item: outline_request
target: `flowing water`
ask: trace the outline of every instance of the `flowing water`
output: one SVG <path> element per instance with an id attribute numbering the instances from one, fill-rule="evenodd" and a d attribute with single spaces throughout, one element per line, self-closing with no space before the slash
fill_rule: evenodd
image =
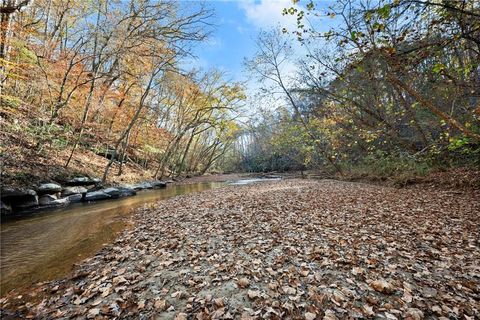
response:
<path id="1" fill-rule="evenodd" d="M 184 194 L 216 188 L 226 185 L 225 181 L 184 185 L 173 185 L 164 189 L 141 191 L 136 196 L 107 201 L 92 203 L 80 203 L 64 208 L 7 221 L 2 221 L 0 233 L 0 282 L 1 296 L 12 289 L 24 287 L 40 281 L 52 280 L 68 273 L 74 264 L 100 250 L 102 246 L 114 239 L 117 233 L 126 227 L 126 219 L 122 219 L 135 209 L 152 202 Z"/>

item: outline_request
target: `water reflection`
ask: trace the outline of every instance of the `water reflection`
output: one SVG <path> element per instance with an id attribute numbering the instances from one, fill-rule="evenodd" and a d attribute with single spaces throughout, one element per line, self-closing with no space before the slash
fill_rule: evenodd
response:
<path id="1" fill-rule="evenodd" d="M 11 289 L 29 285 L 39 281 L 51 280 L 69 272 L 73 264 L 96 252 L 115 237 L 116 233 L 125 227 L 125 223 L 121 218 L 144 204 L 172 197 L 177 195 L 201 191 L 220 187 L 226 184 L 221 182 L 212 182 L 187 185 L 171 186 L 165 189 L 142 191 L 135 196 L 116 200 L 99 202 L 91 204 L 78 204 L 65 208 L 13 220 L 2 222 L 0 233 L 0 290 L 2 295 Z"/>

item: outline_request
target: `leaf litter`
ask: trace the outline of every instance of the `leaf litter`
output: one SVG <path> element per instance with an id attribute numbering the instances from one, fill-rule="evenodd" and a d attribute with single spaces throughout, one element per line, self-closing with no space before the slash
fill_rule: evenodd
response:
<path id="1" fill-rule="evenodd" d="M 134 217 L 135 225 L 94 256 L 75 268 L 75 274 L 72 278 L 40 284 L 22 295 L 12 292 L 0 300 L 4 318 L 76 318 L 101 319 L 124 318 L 187 319 L 366 319 L 479 319 L 480 281 L 480 200 L 478 191 L 453 192 L 446 190 L 397 189 L 364 184 L 333 181 L 288 180 L 282 181 L 231 187 L 173 198 L 142 209 Z"/>

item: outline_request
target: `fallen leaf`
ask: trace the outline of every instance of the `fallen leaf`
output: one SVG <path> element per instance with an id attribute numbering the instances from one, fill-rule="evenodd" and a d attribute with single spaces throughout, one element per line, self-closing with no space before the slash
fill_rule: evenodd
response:
<path id="1" fill-rule="evenodd" d="M 390 283 L 384 280 L 377 280 L 370 283 L 370 286 L 376 291 L 386 294 L 392 294 L 395 290 L 394 286 Z"/>
<path id="2" fill-rule="evenodd" d="M 167 305 L 165 300 L 159 299 L 160 300 L 156 300 L 154 304 L 155 309 L 160 310 L 158 311 L 162 311 L 166 309 Z"/>
<path id="3" fill-rule="evenodd" d="M 245 288 L 249 286 L 250 284 L 250 283 L 249 279 L 245 278 L 242 278 L 237 281 L 237 285 L 241 288 Z"/>

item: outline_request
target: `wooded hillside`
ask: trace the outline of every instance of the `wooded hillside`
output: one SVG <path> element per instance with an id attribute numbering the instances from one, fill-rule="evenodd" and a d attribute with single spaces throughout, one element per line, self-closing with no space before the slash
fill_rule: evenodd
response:
<path id="1" fill-rule="evenodd" d="M 7 0 L 2 8 L 1 85 L 2 156 L 4 164 L 4 181 L 27 181 L 36 175 L 67 174 L 95 167 L 94 173 L 105 181 L 126 172 L 139 172 L 153 178 L 173 177 L 216 171 L 283 171 L 312 169 L 339 176 L 381 176 L 420 175 L 453 167 L 478 167 L 480 163 L 480 4 L 474 0 L 452 1 L 392 0 L 365 1 L 341 0 L 331 6 L 311 1 L 296 1 L 284 8 L 283 15 L 296 17 L 296 28 L 281 27 L 260 32 L 257 41 L 257 54 L 245 59 L 245 69 L 258 90 L 257 95 L 239 83 L 229 81 L 225 74 L 217 70 L 196 70 L 192 48 L 197 44 L 204 42 L 222 26 L 214 25 L 214 12 L 200 2 L 115 1 Z M 38 174 L 39 168 L 49 168 Z"/>
<path id="2" fill-rule="evenodd" d="M 244 156 L 239 166 L 253 171 L 302 169 L 318 167 L 329 168 L 340 175 L 359 174 L 398 175 L 404 173 L 425 174 L 433 169 L 480 165 L 480 3 L 476 1 L 418 1 L 414 0 L 378 1 L 360 1 L 342 0 L 329 7 L 319 2 L 305 1 L 293 1 L 294 5 L 285 9 L 283 14 L 297 16 L 297 28 L 268 31 L 260 34 L 257 41 L 257 54 L 246 62 L 247 67 L 263 85 L 262 98 L 273 96 L 283 102 L 275 111 L 262 105 L 256 123 L 247 129 L 237 147 Z M 288 35 L 293 35 L 296 39 L 291 41 Z M 306 53 L 299 57 L 298 51 Z"/>
<path id="3" fill-rule="evenodd" d="M 237 129 L 233 119 L 238 103 L 245 97 L 242 89 L 237 83 L 227 83 L 222 73 L 216 70 L 200 71 L 185 65 L 192 57 L 191 49 L 194 44 L 205 40 L 213 28 L 211 24 L 213 12 L 200 3 L 184 3 L 149 1 L 65 1 L 61 0 L 23 1 L 12 0 L 2 10 L 1 87 L 2 155 L 4 159 L 6 180 L 28 178 L 29 173 L 35 174 L 36 165 L 52 166 L 58 170 L 68 172 L 69 165 L 82 170 L 78 164 L 98 155 L 108 158 L 108 163 L 103 163 L 103 182 L 112 174 L 112 163 L 118 175 L 122 173 L 122 164 L 126 161 L 136 169 L 145 170 L 153 177 L 175 176 L 190 172 L 202 173 L 208 170 L 229 146 Z M 17 168 L 21 162 L 32 167 Z"/>

